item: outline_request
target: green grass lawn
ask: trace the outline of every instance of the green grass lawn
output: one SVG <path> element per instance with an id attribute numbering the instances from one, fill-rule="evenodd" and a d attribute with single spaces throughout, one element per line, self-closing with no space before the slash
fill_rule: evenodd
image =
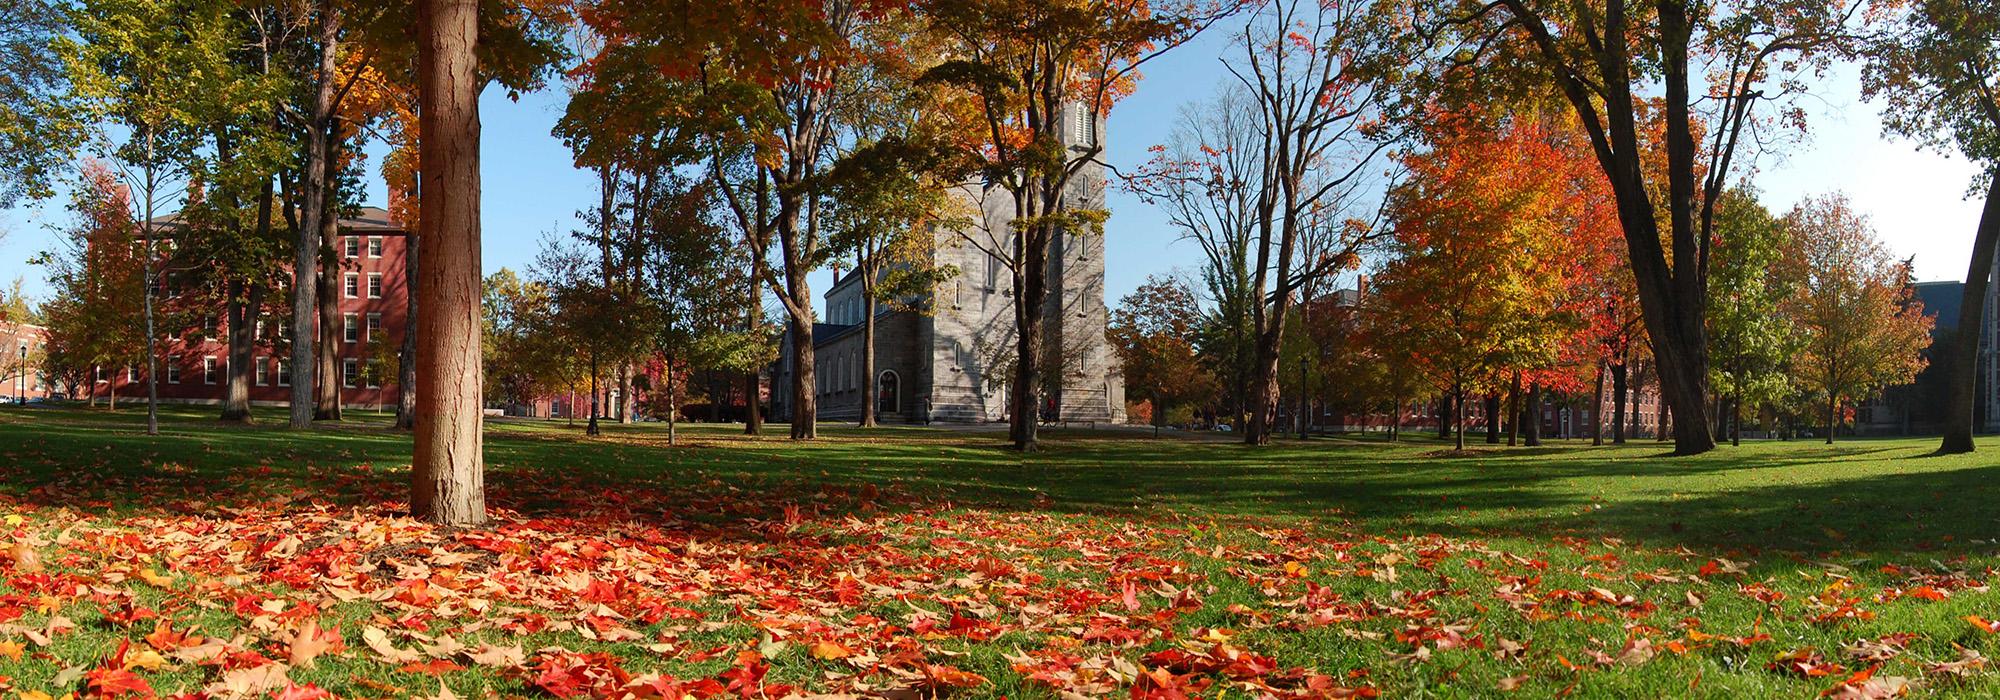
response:
<path id="1" fill-rule="evenodd" d="M 1842 685 L 1850 696 L 2000 695 L 1983 659 L 2000 641 L 1966 617 L 2000 618 L 2000 597 L 1988 588 L 2000 543 L 1994 440 L 1972 456 L 1930 457 L 1931 439 L 1746 444 L 1695 458 L 1669 458 L 1651 441 L 1613 448 L 1570 443 L 1446 457 L 1437 441 L 1314 440 L 1254 448 L 1202 437 L 1051 431 L 1045 451 L 1024 457 L 1001 448 L 1004 433 L 824 427 L 817 443 L 740 436 L 740 426 L 681 426 L 682 446 L 667 446 L 665 425 L 610 426 L 602 439 L 560 422 L 492 421 L 487 432 L 489 500 L 499 519 L 489 531 L 442 532 L 397 517 L 410 446 L 377 415 L 307 432 L 218 425 L 206 409 L 169 409 L 159 438 L 142 436 L 143 410 L 0 408 L 0 543 L 27 541 L 41 572 L 0 572 L 0 689 L 84 694 L 126 669 L 163 697 L 210 688 L 220 698 L 281 666 L 307 621 L 341 646 L 284 669 L 286 681 L 348 697 L 432 697 L 443 681 L 462 698 L 675 686 L 675 694 L 823 692 L 1030 697 L 1377 693 L 1390 697 L 1814 696 Z M 223 641 L 219 654 L 152 636 L 162 624 Z"/>

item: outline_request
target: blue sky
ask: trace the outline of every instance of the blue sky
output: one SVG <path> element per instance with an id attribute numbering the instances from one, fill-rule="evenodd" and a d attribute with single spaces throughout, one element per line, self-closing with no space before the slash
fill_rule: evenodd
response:
<path id="1" fill-rule="evenodd" d="M 1979 204 L 1964 197 L 1976 168 L 1961 159 L 1918 150 L 1914 144 L 1882 138 L 1875 106 L 1861 101 L 1853 67 L 1844 67 L 1830 74 L 1807 107 L 1812 131 L 1807 142 L 1790 147 L 1781 158 L 1766 158 L 1757 164 L 1756 184 L 1769 208 L 1782 213 L 1804 196 L 1843 191 L 1871 218 L 1881 238 L 1900 256 L 1914 256 L 1919 280 L 1962 279 Z M 593 204 L 595 178 L 572 167 L 569 151 L 549 132 L 564 105 L 559 88 L 510 101 L 497 89 L 482 98 L 484 263 L 488 273 L 501 267 L 524 268 L 534 257 L 544 234 L 578 227 L 576 212 Z M 1165 140 L 1183 105 L 1209 97 L 1227 76 L 1218 58 L 1229 43 L 1227 33 L 1216 30 L 1149 63 L 1137 92 L 1113 110 L 1106 131 L 1109 163 L 1127 170 L 1145 161 L 1148 148 Z M 1107 302 L 1113 304 L 1152 274 L 1197 266 L 1201 255 L 1193 243 L 1181 241 L 1160 213 L 1114 186 L 1108 202 L 1113 213 L 1107 225 Z M 22 276 L 31 295 L 45 294 L 40 270 L 25 263 L 32 255 L 58 245 L 49 227 L 65 216 L 57 202 L 0 212 L 0 284 Z M 385 203 L 383 184 L 371 177 L 366 198 L 371 205 Z M 822 272 L 814 276 L 815 290 L 825 290 L 830 274 Z"/>

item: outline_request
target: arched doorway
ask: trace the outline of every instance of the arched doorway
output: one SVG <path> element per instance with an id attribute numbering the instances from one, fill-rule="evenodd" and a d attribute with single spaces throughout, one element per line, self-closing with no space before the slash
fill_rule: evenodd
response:
<path id="1" fill-rule="evenodd" d="M 878 375 L 877 396 L 877 416 L 885 416 L 900 413 L 900 384 L 899 375 L 893 370 L 885 370 Z"/>

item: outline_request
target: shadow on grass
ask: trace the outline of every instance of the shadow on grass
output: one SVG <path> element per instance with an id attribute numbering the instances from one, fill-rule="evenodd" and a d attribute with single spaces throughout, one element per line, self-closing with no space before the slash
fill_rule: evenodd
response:
<path id="1" fill-rule="evenodd" d="M 2000 468 L 1963 456 L 1917 460 L 1932 447 L 1928 440 L 1862 441 L 1838 444 L 1764 443 L 1687 458 L 1657 460 L 1657 443 L 1594 447 L 1580 442 L 1446 459 L 1425 457 L 1442 443 L 1331 439 L 1247 447 L 1232 442 L 1051 430 L 1046 450 L 1025 456 L 1002 447 L 1004 435 L 906 427 L 822 429 L 826 439 L 809 444 L 740 435 L 740 426 L 683 426 L 686 447 L 667 448 L 663 425 L 610 425 L 604 438 L 587 438 L 560 422 L 494 421 L 488 428 L 489 502 L 532 518 L 563 518 L 591 509 L 618 508 L 645 522 L 698 522 L 722 529 L 781 518 L 785 505 L 800 504 L 824 514 L 878 505 L 861 491 L 907 496 L 901 503 L 946 501 L 985 508 L 1118 514 L 1122 517 L 1298 518 L 1385 535 L 1430 533 L 1487 538 L 1604 537 L 1721 552 L 1865 556 L 1991 548 L 2000 526 L 1990 509 Z M 313 500 L 349 507 L 396 508 L 403 499 L 410 438 L 372 416 L 341 428 L 294 432 L 274 426 L 224 426 L 196 408 L 171 411 L 158 438 L 138 434 L 142 411 L 0 410 L 0 495 L 35 505 L 198 512 L 233 503 Z"/>

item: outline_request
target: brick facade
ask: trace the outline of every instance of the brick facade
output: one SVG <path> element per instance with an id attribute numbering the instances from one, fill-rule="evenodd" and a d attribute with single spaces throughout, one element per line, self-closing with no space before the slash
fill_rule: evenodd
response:
<path id="1" fill-rule="evenodd" d="M 408 233 L 381 208 L 364 208 L 355 218 L 339 220 L 340 237 L 333 242 L 338 265 L 335 290 L 341 322 L 331 333 L 321 334 L 336 346 L 336 381 L 341 381 L 343 407 L 392 410 L 398 397 L 392 362 L 377 364 L 399 352 L 407 322 L 407 289 L 404 266 Z M 210 330 L 171 338 L 161 345 L 159 395 L 162 403 L 221 404 L 226 389 L 228 364 L 227 327 L 218 308 Z M 249 393 L 254 406 L 288 406 L 291 371 L 288 346 L 280 341 L 290 317 L 266 315 L 257 331 Z M 100 369 L 75 398 L 145 396 L 145 366 Z"/>

